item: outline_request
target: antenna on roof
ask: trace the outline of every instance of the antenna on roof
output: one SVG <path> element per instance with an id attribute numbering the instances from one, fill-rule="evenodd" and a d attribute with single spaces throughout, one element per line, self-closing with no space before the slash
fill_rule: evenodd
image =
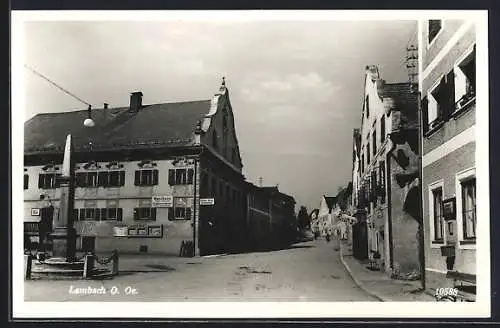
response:
<path id="1" fill-rule="evenodd" d="M 42 74 L 38 72 L 32 68 L 26 65 L 24 65 L 25 67 L 26 68 L 38 76 L 44 79 L 56 87 L 72 97 L 85 104 L 86 105 L 90 106 L 92 105 L 83 100 L 74 94 L 60 86 Z"/>
<path id="2" fill-rule="evenodd" d="M 87 127 L 93 127 L 95 124 L 91 117 L 91 109 L 92 105 L 89 103 L 83 100 L 82 99 L 71 92 L 62 87 L 45 76 L 27 65 L 24 65 L 24 67 L 31 71 L 31 72 L 47 81 L 65 93 L 69 95 L 80 102 L 86 105 L 88 105 L 88 118 L 84 121 L 84 125 Z"/>

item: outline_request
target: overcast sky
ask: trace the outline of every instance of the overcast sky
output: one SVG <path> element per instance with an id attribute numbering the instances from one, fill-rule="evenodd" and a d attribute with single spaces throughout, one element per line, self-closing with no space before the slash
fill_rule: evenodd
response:
<path id="1" fill-rule="evenodd" d="M 130 91 L 144 92 L 144 103 L 154 103 L 210 99 L 217 90 L 224 75 L 229 89 L 245 175 L 249 181 L 256 183 L 261 176 L 265 185 L 279 185 L 280 191 L 293 195 L 299 205 L 306 205 L 309 211 L 319 206 L 321 195 L 335 195 L 339 186 L 344 186 L 350 181 L 352 153 L 352 130 L 360 125 L 364 67 L 370 64 L 378 65 L 383 78 L 390 82 L 403 82 L 409 80 L 403 63 L 408 40 L 416 42 L 416 21 L 341 22 L 337 21 L 267 22 L 137 22 L 42 22 L 26 24 L 26 63 L 97 108 L 107 101 L 111 107 L 128 105 Z M 86 107 L 26 69 L 26 120 L 37 113 L 82 110 Z"/>

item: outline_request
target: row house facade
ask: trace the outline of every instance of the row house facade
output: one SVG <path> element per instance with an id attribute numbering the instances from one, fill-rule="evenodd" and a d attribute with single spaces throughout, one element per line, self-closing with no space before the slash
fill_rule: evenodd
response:
<path id="1" fill-rule="evenodd" d="M 475 167 L 476 133 L 475 128 L 476 114 L 476 31 L 474 23 L 466 20 L 429 20 L 420 22 L 420 43 L 421 72 L 419 76 L 422 101 L 422 189 L 425 236 L 425 267 L 426 287 L 432 289 L 443 287 L 447 273 L 454 272 L 475 277 L 476 271 L 476 171 Z"/>
<path id="2" fill-rule="evenodd" d="M 246 189 L 228 89 L 224 82 L 212 100 L 144 105 L 141 92 L 131 93 L 129 107 L 111 108 L 105 103 L 104 108 L 85 111 L 38 114 L 25 123 L 24 159 L 24 209 L 25 247 L 51 247 L 46 234 L 52 229 L 52 221 L 58 210 L 60 197 L 57 177 L 60 173 L 66 134 L 73 136 L 75 165 L 75 207 L 71 220 L 77 232 L 77 248 L 81 250 L 110 251 L 116 249 L 122 252 L 138 253 L 142 252 L 178 255 L 183 244 L 192 243 L 196 254 L 205 254 L 240 249 L 245 227 Z M 82 122 L 91 114 L 96 126 L 86 128 Z M 200 205 L 200 198 L 209 198 L 213 201 Z"/>
<path id="3" fill-rule="evenodd" d="M 380 263 L 381 269 L 392 275 L 409 274 L 419 275 L 420 265 L 418 243 L 420 197 L 416 189 L 418 182 L 418 90 L 416 85 L 408 83 L 387 83 L 382 79 L 377 66 L 367 66 L 366 68 L 361 127 L 353 131 L 353 189 L 352 196 L 355 209 L 356 222 L 352 227 L 353 254 L 360 260 L 375 259 Z"/>
<path id="4" fill-rule="evenodd" d="M 259 187 L 247 181 L 247 221 L 249 244 L 249 250 L 260 250 L 283 246 L 294 242 L 296 237 L 295 214 L 295 199 L 291 196 L 283 193 L 276 187 Z"/>

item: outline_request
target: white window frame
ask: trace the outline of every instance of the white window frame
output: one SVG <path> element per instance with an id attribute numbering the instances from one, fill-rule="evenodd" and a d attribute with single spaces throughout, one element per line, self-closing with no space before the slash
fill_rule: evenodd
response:
<path id="1" fill-rule="evenodd" d="M 428 130 L 431 131 L 430 124 L 436 120 L 438 115 L 437 114 L 437 100 L 434 98 L 433 93 L 440 85 L 442 78 L 443 80 L 444 74 L 441 74 L 431 87 L 429 89 L 427 92 L 428 105 L 427 112 L 427 124 L 429 128 Z M 435 103 L 435 109 L 436 117 L 432 120 L 430 120 L 430 112 L 431 104 L 432 103 L 433 107 Z"/>
<path id="2" fill-rule="evenodd" d="M 441 28 L 432 40 L 429 43 L 429 21 L 432 19 L 428 19 L 430 20 L 427 20 L 427 33 L 426 37 L 427 49 L 429 49 L 435 42 L 443 31 L 445 26 L 445 20 L 441 19 L 439 19 L 441 22 Z M 434 20 L 433 18 L 432 20 Z"/>
<path id="3" fill-rule="evenodd" d="M 462 182 L 471 178 L 476 178 L 476 170 L 474 166 L 456 173 L 455 187 L 456 195 L 456 209 L 457 235 L 458 247 L 461 249 L 476 249 L 476 243 L 471 244 L 461 244 L 462 241 L 464 241 L 463 234 L 462 196 L 462 187 L 461 182 Z M 476 193 L 477 191 L 477 183 L 476 185 Z M 477 229 L 477 222 L 476 224 L 476 231 Z M 477 211 L 476 213 L 476 219 L 477 217 Z M 476 237 L 476 241 L 477 243 L 477 235 Z"/>
<path id="4" fill-rule="evenodd" d="M 454 73 L 454 82 L 455 86 L 457 82 L 457 71 L 461 70 L 460 66 L 465 59 L 469 56 L 471 55 L 474 50 L 474 46 L 476 45 L 475 41 L 467 50 L 463 55 L 459 57 L 457 61 L 454 64 L 454 69 L 453 67 Z M 457 97 L 455 90 L 454 89 L 455 101 L 456 103 L 459 99 Z M 453 112 L 460 110 L 455 108 Z M 476 69 L 477 67 L 477 61 L 476 63 Z"/>
<path id="5" fill-rule="evenodd" d="M 442 192 L 442 199 L 445 200 L 444 189 L 444 180 L 442 179 L 432 183 L 428 185 L 428 201 L 429 207 L 428 205 L 429 228 L 430 234 L 429 238 L 430 248 L 439 248 L 442 246 L 448 245 L 447 244 L 446 236 L 447 230 L 446 224 L 444 224 L 443 233 L 443 243 L 436 243 L 435 237 L 434 222 L 434 202 L 433 191 L 437 189 L 441 188 Z"/>

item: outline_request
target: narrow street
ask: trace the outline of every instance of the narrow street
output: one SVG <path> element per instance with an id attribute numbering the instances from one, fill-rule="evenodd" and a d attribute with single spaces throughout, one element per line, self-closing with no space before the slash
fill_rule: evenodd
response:
<path id="1" fill-rule="evenodd" d="M 289 248 L 277 251 L 196 258 L 168 258 L 156 256 L 121 256 L 120 261 L 120 276 L 110 280 L 34 280 L 25 282 L 25 301 L 126 301 L 130 302 L 145 301 L 289 301 L 376 301 L 356 286 L 347 273 L 340 260 L 337 241 L 327 242 L 322 240 L 293 245 Z M 79 288 L 100 288 L 105 287 L 106 294 L 81 295 L 70 293 Z M 120 294 L 112 295 L 111 290 L 118 290 Z"/>

